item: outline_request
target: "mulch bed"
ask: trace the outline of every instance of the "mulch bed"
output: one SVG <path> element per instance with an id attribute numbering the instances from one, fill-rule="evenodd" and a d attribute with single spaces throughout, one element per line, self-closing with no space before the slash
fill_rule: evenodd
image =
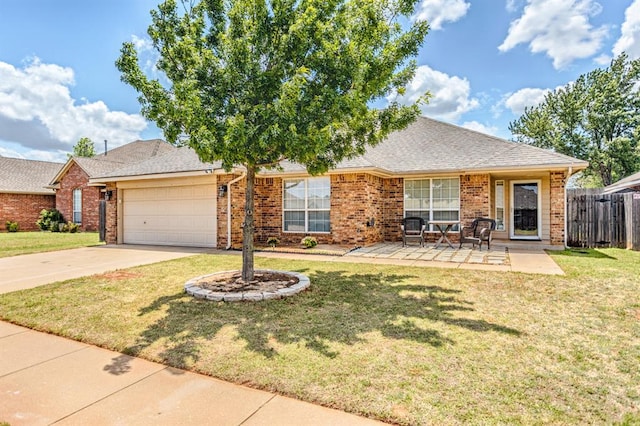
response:
<path id="1" fill-rule="evenodd" d="M 211 275 L 196 281 L 196 285 L 204 289 L 215 292 L 232 293 L 230 292 L 267 291 L 275 292 L 279 289 L 290 287 L 298 283 L 299 279 L 295 276 L 276 272 L 256 272 L 253 281 L 247 283 L 242 280 L 241 271 L 235 271 L 224 273 Z"/>

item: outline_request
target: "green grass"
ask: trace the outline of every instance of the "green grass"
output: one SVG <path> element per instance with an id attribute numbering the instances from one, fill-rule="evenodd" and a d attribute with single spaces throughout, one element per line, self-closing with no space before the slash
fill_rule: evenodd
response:
<path id="1" fill-rule="evenodd" d="M 68 233 L 36 232 L 18 232 L 16 233 L 0 233 L 0 258 L 24 254 L 43 252 L 97 245 L 101 244 L 98 233 L 94 232 Z"/>
<path id="2" fill-rule="evenodd" d="M 235 382 L 398 424 L 638 424 L 640 401 L 640 253 L 612 249 L 550 253 L 568 275 L 552 276 L 426 268 L 329 263 L 256 258 L 256 267 L 299 271 L 311 277 L 311 289 L 288 299 L 255 303 L 228 304 L 196 300 L 185 295 L 181 286 L 191 277 L 240 267 L 238 256 L 202 255 L 74 280 L 0 296 L 0 319 Z M 127 367 L 114 361 L 113 370 Z"/>

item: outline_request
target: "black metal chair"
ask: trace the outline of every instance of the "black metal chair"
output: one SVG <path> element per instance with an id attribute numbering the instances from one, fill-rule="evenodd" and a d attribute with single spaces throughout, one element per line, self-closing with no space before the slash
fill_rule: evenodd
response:
<path id="1" fill-rule="evenodd" d="M 410 239 L 415 239 L 419 240 L 421 247 L 424 247 L 424 234 L 426 227 L 426 223 L 424 219 L 420 217 L 407 217 L 402 219 L 401 228 L 402 229 L 403 247 L 407 245 L 407 241 Z"/>
<path id="2" fill-rule="evenodd" d="M 474 248 L 477 243 L 482 251 L 482 242 L 487 242 L 488 249 L 490 250 L 490 245 L 492 238 L 492 233 L 496 228 L 496 222 L 494 219 L 486 218 L 475 218 L 470 227 L 461 226 L 460 231 L 460 243 L 459 248 L 462 248 L 462 243 L 472 243 Z"/>

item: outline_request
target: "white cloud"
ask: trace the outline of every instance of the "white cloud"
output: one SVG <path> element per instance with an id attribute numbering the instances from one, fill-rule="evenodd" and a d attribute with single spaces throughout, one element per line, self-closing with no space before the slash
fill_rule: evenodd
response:
<path id="1" fill-rule="evenodd" d="M 465 128 L 479 132 L 485 134 L 496 136 L 500 133 L 498 128 L 494 126 L 488 126 L 483 124 L 476 121 L 470 121 L 468 122 L 464 122 L 461 126 Z"/>
<path id="2" fill-rule="evenodd" d="M 594 62 L 598 65 L 604 66 L 608 66 L 613 58 L 609 55 L 605 54 L 602 54 L 594 58 Z"/>
<path id="3" fill-rule="evenodd" d="M 505 7 L 508 12 L 512 13 L 516 12 L 519 8 L 519 4 L 524 0 L 506 0 L 506 5 Z"/>
<path id="4" fill-rule="evenodd" d="M 600 13 L 603 7 L 593 0 L 529 0 L 521 16 L 510 24 L 508 35 L 498 49 L 504 53 L 520 44 L 528 44 L 532 53 L 546 53 L 553 61 L 553 66 L 557 69 L 564 68 L 576 59 L 592 56 L 602 47 L 603 41 L 608 34 L 609 28 L 605 26 L 594 28 L 588 19 Z"/>
<path id="5" fill-rule="evenodd" d="M 625 20 L 621 27 L 621 37 L 615 44 L 613 48 L 613 53 L 617 57 L 620 53 L 625 52 L 629 55 L 630 59 L 635 59 L 640 58 L 640 0 L 634 0 L 632 4 L 625 10 Z"/>
<path id="6" fill-rule="evenodd" d="M 57 159 L 65 152 L 71 152 L 74 144 L 82 137 L 89 137 L 95 142 L 107 139 L 112 148 L 139 138 L 141 132 L 148 126 L 143 116 L 116 111 L 110 111 L 103 101 L 77 103 L 70 95 L 69 87 L 74 84 L 74 74 L 72 69 L 52 64 L 44 64 L 37 57 L 24 64 L 24 68 L 17 68 L 8 63 L 0 62 L 0 140 L 14 143 L 22 147 L 21 151 L 37 155 L 41 159 L 47 156 L 46 152 L 55 153 Z"/>
<path id="7" fill-rule="evenodd" d="M 428 91 L 431 95 L 428 104 L 421 106 L 423 114 L 430 117 L 453 122 L 457 121 L 461 115 L 479 106 L 479 100 L 470 97 L 470 85 L 468 80 L 453 76 L 434 70 L 424 64 L 418 67 L 414 78 L 407 87 L 405 95 L 399 96 L 392 95 L 388 99 L 395 99 L 404 104 L 414 103 Z"/>
<path id="8" fill-rule="evenodd" d="M 524 112 L 526 107 L 534 107 L 544 101 L 545 95 L 551 91 L 549 89 L 529 88 L 525 88 L 517 91 L 517 92 L 507 95 L 504 100 L 504 105 L 511 110 L 514 115 L 522 115 Z"/>
<path id="9" fill-rule="evenodd" d="M 416 13 L 413 17 L 414 20 L 426 20 L 432 30 L 438 30 L 442 28 L 443 23 L 448 22 L 455 22 L 467 14 L 466 13 L 471 4 L 463 0 L 422 0 L 416 9 L 417 9 Z"/>

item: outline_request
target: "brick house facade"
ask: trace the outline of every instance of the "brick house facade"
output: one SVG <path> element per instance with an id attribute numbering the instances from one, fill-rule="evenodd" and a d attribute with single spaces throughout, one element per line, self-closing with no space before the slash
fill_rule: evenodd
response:
<path id="1" fill-rule="evenodd" d="M 298 245 L 304 236 L 312 235 L 322 244 L 340 245 L 348 247 L 365 246 L 384 241 L 402 241 L 400 223 L 404 215 L 404 178 L 383 178 L 365 173 L 331 174 L 331 204 L 330 217 L 331 229 L 330 233 L 283 232 L 283 177 L 260 177 L 255 180 L 255 244 L 265 246 L 269 237 L 277 237 L 283 245 Z M 460 198 L 459 217 L 462 224 L 468 225 L 475 217 L 492 217 L 491 175 L 487 173 L 472 175 L 459 175 L 460 187 Z M 545 182 L 549 182 L 550 192 L 544 197 L 548 202 L 549 208 L 544 207 L 543 222 L 550 224 L 542 240 L 549 245 L 560 245 L 564 243 L 564 217 L 565 213 L 564 188 L 566 172 L 549 172 L 538 176 Z M 236 182 L 231 192 L 232 220 L 232 249 L 242 248 L 242 223 L 245 192 L 245 181 Z M 227 248 L 227 202 L 223 199 L 218 205 L 218 248 Z M 237 175 L 222 175 L 217 178 L 219 183 L 225 185 Z M 427 241 L 435 241 L 440 235 L 433 229 L 426 237 Z M 457 242 L 457 232 L 452 232 L 450 239 Z M 503 233 L 503 239 L 509 238 Z"/>
<path id="2" fill-rule="evenodd" d="M 98 207 L 100 199 L 104 199 L 104 192 L 101 191 L 101 187 L 93 186 L 89 186 L 89 177 L 87 173 L 75 163 L 72 163 L 56 189 L 55 206 L 62 214 L 65 221 L 73 221 L 79 224 L 81 230 L 86 231 L 97 231 L 99 224 L 99 211 Z M 81 190 L 81 209 L 79 221 L 74 220 L 74 190 Z"/>
<path id="3" fill-rule="evenodd" d="M 283 245 L 298 246 L 303 236 L 312 235 L 321 243 L 348 247 L 365 246 L 384 241 L 402 241 L 400 222 L 407 215 L 419 215 L 430 221 L 446 220 L 468 225 L 477 217 L 495 218 L 500 225 L 493 238 L 503 240 L 517 239 L 559 246 L 564 244 L 565 214 L 565 184 L 570 175 L 587 167 L 586 162 L 560 154 L 508 141 L 422 117 L 406 129 L 392 134 L 381 144 L 369 148 L 363 156 L 344 162 L 324 176 L 312 178 L 301 165 L 283 163 L 281 169 L 262 171 L 255 179 L 255 244 L 265 246 L 269 237 L 277 237 Z M 189 148 L 174 148 L 163 156 L 90 179 L 90 185 L 104 185 L 113 194 L 107 206 L 107 243 L 141 241 L 138 237 L 146 233 L 149 239 L 139 243 L 178 245 L 184 243 L 184 233 L 214 233 L 207 247 L 241 249 L 246 181 L 241 167 L 228 174 L 217 164 L 203 164 Z M 216 212 L 212 228 L 186 229 L 207 214 L 191 211 L 202 207 Z M 427 241 L 434 241 L 440 236 L 433 224 L 429 224 Z M 189 191 L 188 185 L 202 185 L 198 191 Z M 198 245 L 195 236 L 186 245 Z M 195 200 L 189 193 L 205 194 Z M 457 241 L 455 227 L 450 240 Z"/>

